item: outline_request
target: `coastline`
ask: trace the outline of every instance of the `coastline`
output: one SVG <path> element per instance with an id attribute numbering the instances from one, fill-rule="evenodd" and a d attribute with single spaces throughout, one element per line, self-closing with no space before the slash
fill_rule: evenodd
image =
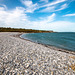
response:
<path id="1" fill-rule="evenodd" d="M 0 36 L 0 68 L 1 66 L 0 70 L 0 74 L 2 75 L 2 74 L 6 75 L 7 74 L 11 75 L 11 74 L 15 75 L 15 74 L 20 75 L 24 74 L 22 75 L 74 75 L 75 73 L 75 55 L 70 53 L 60 51 L 53 49 L 52 50 L 50 46 L 50 48 L 43 45 L 39 44 L 29 41 L 26 40 L 22 38 L 20 38 L 20 35 L 24 33 L 10 32 L 5 32 L 7 33 L 3 32 L 3 34 L 1 31 Z"/>
<path id="2" fill-rule="evenodd" d="M 63 52 L 68 53 L 75 55 L 75 51 L 70 50 L 66 49 L 64 49 L 53 46 L 43 44 L 34 42 L 34 43 L 42 45 L 51 49 L 52 49 Z M 22 38 L 21 35 L 24 34 L 28 34 L 26 33 L 22 33 L 18 35 L 15 36 L 17 37 L 24 40 L 28 41 L 33 42 L 33 41 L 26 39 Z"/>

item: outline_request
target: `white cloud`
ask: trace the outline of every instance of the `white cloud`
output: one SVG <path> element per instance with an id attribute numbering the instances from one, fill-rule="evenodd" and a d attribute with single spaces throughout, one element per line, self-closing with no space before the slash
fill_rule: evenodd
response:
<path id="1" fill-rule="evenodd" d="M 51 6 L 44 9 L 39 12 L 53 12 L 62 10 L 66 8 L 67 8 L 67 4 L 64 4 L 60 6 L 61 7 L 56 9 L 56 6 Z"/>
<path id="2" fill-rule="evenodd" d="M 29 7 L 33 4 L 32 1 L 27 0 L 23 0 L 21 1 L 25 6 Z"/>
<path id="3" fill-rule="evenodd" d="M 67 4 L 64 4 L 60 7 L 61 8 L 54 11 L 59 11 L 64 9 L 67 8 Z"/>
<path id="4" fill-rule="evenodd" d="M 55 6 L 50 6 L 52 7 L 48 7 L 40 11 L 41 12 L 54 12 L 55 10 Z"/>
<path id="5" fill-rule="evenodd" d="M 75 13 L 71 14 L 67 14 L 63 16 L 75 16 Z"/>
<path id="6" fill-rule="evenodd" d="M 0 7 L 0 11 L 5 9 L 4 8 L 4 7 Z"/>
<path id="7" fill-rule="evenodd" d="M 56 15 L 54 12 L 53 14 L 46 17 L 43 17 L 41 20 L 37 21 L 30 21 L 29 18 L 25 13 L 25 9 L 21 7 L 15 7 L 17 8 L 11 11 L 4 10 L 4 8 L 3 6 L 1 11 L 0 9 L 0 27 L 6 27 L 21 28 L 36 29 L 47 30 L 60 31 L 64 32 L 62 31 L 70 31 L 68 32 L 72 31 L 73 32 L 74 31 L 75 33 L 75 23 L 70 22 L 66 21 L 54 21 L 56 16 Z"/>
<path id="8" fill-rule="evenodd" d="M 38 10 L 39 11 L 38 9 L 42 8 L 42 10 L 40 10 L 40 12 L 56 12 L 56 11 L 60 11 L 66 9 L 68 6 L 68 4 L 75 0 L 71 0 L 71 1 L 70 0 L 53 0 L 52 2 L 48 0 L 40 0 L 40 1 L 37 1 L 37 3 L 33 3 L 32 0 L 20 0 L 22 4 L 25 6 L 26 11 L 25 11 L 26 13 L 33 13 L 35 10 Z M 40 4 L 39 2 L 41 2 Z M 66 3 L 65 2 L 66 2 Z M 65 4 L 64 3 L 65 3 Z"/>
<path id="9" fill-rule="evenodd" d="M 50 3 L 46 4 L 40 7 L 43 7 L 41 8 L 46 7 L 43 9 L 39 11 L 41 12 L 53 12 L 62 10 L 66 8 L 67 8 L 67 4 L 64 4 L 59 6 L 59 4 L 60 4 L 66 1 L 67 0 L 58 0 L 54 1 Z"/>
<path id="10" fill-rule="evenodd" d="M 40 0 L 40 2 L 44 2 L 48 3 L 49 0 Z"/>
<path id="11" fill-rule="evenodd" d="M 41 7 L 46 7 L 53 6 L 60 3 L 67 1 L 65 0 L 56 0 L 52 2 L 44 5 Z"/>
<path id="12" fill-rule="evenodd" d="M 3 4 L 0 4 L 0 10 L 7 10 L 7 6 Z"/>
<path id="13" fill-rule="evenodd" d="M 47 30 L 48 28 L 48 24 L 54 21 L 55 19 L 56 14 L 54 12 L 52 15 L 45 17 L 44 16 L 41 20 L 37 21 L 32 21 L 30 26 L 27 28 L 31 27 L 29 28 L 36 29 Z"/>
<path id="14" fill-rule="evenodd" d="M 33 13 L 37 8 L 38 10 L 38 6 L 39 5 L 36 4 L 32 5 L 32 6 L 27 8 L 26 11 L 28 13 Z"/>
<path id="15" fill-rule="evenodd" d="M 37 8 L 38 10 L 38 4 L 37 3 L 33 4 L 32 0 L 21 0 L 21 1 L 26 7 L 26 12 L 31 13 L 33 13 Z"/>
<path id="16" fill-rule="evenodd" d="M 42 20 L 42 22 L 49 23 L 55 20 L 55 18 L 56 14 L 54 12 L 53 14 L 47 17 L 44 17 L 46 18 Z"/>
<path id="17" fill-rule="evenodd" d="M 45 8 L 39 12 L 50 12 L 59 11 L 65 9 L 67 7 L 66 4 L 63 5 L 59 8 L 61 9 L 56 9 L 56 10 L 54 9 L 58 7 L 56 5 L 66 2 L 68 0 L 56 0 L 52 2 L 50 2 L 47 0 L 41 0 L 39 1 L 44 2 L 46 3 L 39 4 L 37 3 L 33 4 L 32 0 L 21 0 L 22 4 L 24 4 L 26 7 L 26 12 L 28 13 L 32 13 L 36 10 L 41 8 Z"/>
<path id="18" fill-rule="evenodd" d="M 61 21 L 49 22 L 51 23 L 45 22 L 45 24 L 42 20 L 42 22 L 38 23 L 40 22 L 34 22 L 34 25 L 30 26 L 31 28 L 35 29 L 48 30 L 52 30 L 58 32 L 75 32 L 75 23 L 70 22 L 66 21 Z"/>
<path id="19" fill-rule="evenodd" d="M 57 22 L 53 22 L 48 25 L 51 25 L 47 27 L 50 27 L 47 29 L 51 28 L 49 29 L 59 32 L 75 32 L 75 23 L 70 22 L 66 21 L 55 21 Z"/>
<path id="20" fill-rule="evenodd" d="M 22 24 L 23 26 L 25 21 L 25 23 L 28 22 L 28 16 L 24 13 L 25 9 L 21 7 L 16 7 L 16 9 L 11 11 L 1 10 L 0 11 L 0 26 L 3 27 L 1 26 L 12 27 L 20 27 L 18 26 L 22 27 Z"/>
<path id="21" fill-rule="evenodd" d="M 20 7 L 15 7 L 17 8 L 11 11 L 1 10 L 0 11 L 0 27 L 4 27 L 2 26 L 7 27 L 14 27 L 21 28 L 25 28 L 32 29 L 30 28 L 35 29 L 37 28 L 37 30 L 39 26 L 39 30 L 40 29 L 45 26 L 46 26 L 46 24 L 51 22 L 54 21 L 55 17 L 56 14 L 54 13 L 51 15 L 46 17 L 42 17 L 44 18 L 38 21 L 30 21 L 29 18 L 25 13 L 25 9 Z"/>

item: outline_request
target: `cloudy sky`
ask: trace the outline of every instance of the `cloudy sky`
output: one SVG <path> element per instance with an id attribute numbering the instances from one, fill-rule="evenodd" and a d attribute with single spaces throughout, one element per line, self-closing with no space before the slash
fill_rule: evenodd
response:
<path id="1" fill-rule="evenodd" d="M 0 0 L 0 27 L 5 27 L 20 28 L 32 29 L 51 30 L 61 32 L 75 32 L 75 0 Z"/>

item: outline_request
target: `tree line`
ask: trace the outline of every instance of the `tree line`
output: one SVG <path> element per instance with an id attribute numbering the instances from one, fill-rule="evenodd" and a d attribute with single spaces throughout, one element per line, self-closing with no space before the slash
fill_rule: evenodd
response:
<path id="1" fill-rule="evenodd" d="M 40 30 L 27 29 L 17 28 L 10 28 L 0 27 L 0 32 L 19 32 L 32 33 L 39 33 L 50 32 L 54 32 L 52 31 Z"/>

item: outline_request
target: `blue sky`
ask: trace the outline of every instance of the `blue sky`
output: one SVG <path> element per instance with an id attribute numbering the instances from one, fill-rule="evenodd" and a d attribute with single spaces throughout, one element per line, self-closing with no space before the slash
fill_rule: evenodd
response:
<path id="1" fill-rule="evenodd" d="M 32 29 L 47 30 L 51 30 L 59 32 L 75 32 L 75 0 L 0 0 L 0 27 L 5 27 L 20 28 Z"/>

